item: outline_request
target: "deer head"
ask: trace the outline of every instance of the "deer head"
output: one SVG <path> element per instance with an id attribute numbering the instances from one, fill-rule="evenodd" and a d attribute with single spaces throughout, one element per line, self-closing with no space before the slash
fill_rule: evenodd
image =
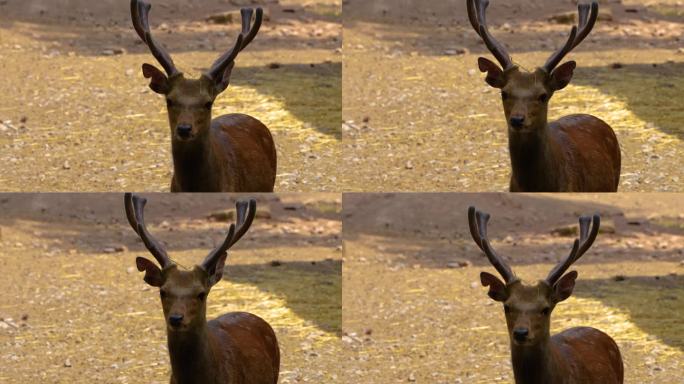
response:
<path id="1" fill-rule="evenodd" d="M 545 128 L 547 123 L 548 103 L 555 92 L 564 88 L 570 83 L 576 65 L 575 61 L 569 61 L 559 66 L 558 65 L 567 54 L 584 40 L 593 28 L 598 16 L 598 2 L 594 0 L 591 4 L 578 4 L 579 18 L 579 27 L 573 26 L 567 41 L 561 49 L 552 54 L 545 64 L 531 73 L 523 70 L 514 63 L 504 46 L 493 37 L 488 30 L 486 19 L 486 9 L 489 4 L 489 0 L 467 0 L 467 9 L 470 22 L 474 29 L 483 40 L 486 46 L 495 57 L 501 66 L 483 57 L 478 58 L 479 71 L 487 73 L 486 82 L 492 87 L 500 89 L 506 118 L 510 132 L 525 133 L 534 132 Z"/>
<path id="2" fill-rule="evenodd" d="M 262 8 L 257 8 L 254 25 L 250 25 L 254 11 L 250 8 L 241 9 L 242 23 L 242 31 L 238 36 L 234 47 L 216 60 L 212 67 L 198 79 L 186 79 L 181 71 L 179 72 L 170 56 L 158 42 L 151 35 L 148 17 L 151 6 L 146 0 L 131 0 L 131 14 L 134 27 L 138 35 L 149 48 L 151 52 L 164 69 L 165 73 L 154 66 L 146 63 L 142 67 L 143 75 L 150 80 L 150 87 L 153 91 L 166 97 L 169 120 L 173 139 L 180 141 L 189 141 L 206 135 L 210 127 L 212 106 L 216 97 L 228 87 L 235 59 L 240 52 L 247 47 L 256 36 L 262 23 L 263 13 Z"/>
<path id="3" fill-rule="evenodd" d="M 247 232 L 253 220 L 256 210 L 256 200 L 236 202 L 237 216 L 237 224 L 231 224 L 227 235 L 222 244 L 208 254 L 201 264 L 197 265 L 190 271 L 181 270 L 168 256 L 161 244 L 152 237 L 146 228 L 144 220 L 144 208 L 147 200 L 126 192 L 124 201 L 127 218 L 130 224 L 159 264 L 159 268 L 154 262 L 142 257 L 136 258 L 136 264 L 139 271 L 145 272 L 144 281 L 151 286 L 159 288 L 163 310 L 169 332 L 181 332 L 195 329 L 206 323 L 206 298 L 211 288 L 222 279 L 225 262 L 230 248 Z"/>
<path id="4" fill-rule="evenodd" d="M 601 218 L 596 214 L 591 218 L 583 216 L 579 218 L 580 236 L 575 241 L 569 256 L 555 266 L 545 279 L 532 284 L 521 282 L 506 263 L 492 248 L 487 237 L 487 224 L 491 215 L 476 210 L 474 207 L 470 207 L 468 213 L 469 225 L 472 238 L 501 276 L 503 281 L 490 273 L 482 272 L 480 276 L 482 285 L 489 288 L 488 294 L 493 300 L 504 303 L 505 315 L 511 343 L 517 346 L 529 346 L 539 344 L 547 341 L 550 335 L 550 315 L 557 304 L 567 299 L 572 293 L 578 273 L 574 271 L 565 273 L 571 265 L 577 261 L 592 245 L 598 233 Z"/>

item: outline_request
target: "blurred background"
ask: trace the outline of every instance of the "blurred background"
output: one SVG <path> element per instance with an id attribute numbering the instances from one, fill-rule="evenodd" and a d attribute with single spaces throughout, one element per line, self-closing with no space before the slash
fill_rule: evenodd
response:
<path id="1" fill-rule="evenodd" d="M 354 191 L 474 191 L 508 191 L 510 171 L 506 125 L 499 91 L 488 86 L 476 65 L 479 55 L 494 59 L 468 22 L 465 0 L 346 0 L 344 10 L 345 52 L 344 103 L 343 110 L 344 158 L 354 172 L 344 172 L 346 189 Z M 590 113 L 607 122 L 616 132 L 623 152 L 620 191 L 684 191 L 684 173 L 680 160 L 684 154 L 684 110 L 679 105 L 684 89 L 684 3 L 679 0 L 600 0 L 600 12 L 597 24 L 586 40 L 565 58 L 579 64 L 571 84 L 551 98 L 549 120 L 573 113 Z M 576 0 L 491 0 L 487 13 L 490 32 L 507 48 L 515 63 L 528 70 L 534 70 L 565 42 L 577 15 Z"/>
<path id="2" fill-rule="evenodd" d="M 509 341 L 502 305 L 490 299 L 479 278 L 480 271 L 496 272 L 471 238 L 468 228 L 467 209 L 471 204 L 492 215 L 488 228 L 489 239 L 499 255 L 503 256 L 518 276 L 527 282 L 543 279 L 557 262 L 568 255 L 578 234 L 578 216 L 601 214 L 601 229 L 593 246 L 572 268 L 580 274 L 572 297 L 557 306 L 552 315 L 552 333 L 574 326 L 591 326 L 608 333 L 619 345 L 625 365 L 625 384 L 678 383 L 684 379 L 684 251 L 684 194 L 566 195 L 452 194 L 353 194 L 344 197 L 343 344 L 347 354 L 346 382 L 377 384 L 404 382 L 444 384 L 463 383 L 513 383 Z"/>
<path id="3" fill-rule="evenodd" d="M 135 257 L 150 255 L 125 218 L 122 194 L 89 195 L 22 194 L 0 196 L 0 268 L 4 276 L 0 283 L 0 367 L 0 383 L 80 383 L 85 382 L 118 383 L 169 383 L 170 366 L 166 343 L 166 330 L 158 290 L 147 285 L 135 266 Z M 264 318 L 275 330 L 281 349 L 281 383 L 332 382 L 338 377 L 341 328 L 341 196 L 322 194 L 258 196 L 258 210 L 251 229 L 230 252 L 223 280 L 212 289 L 208 299 L 208 319 L 232 311 L 247 311 Z M 234 221 L 234 197 L 227 195 L 185 195 L 151 194 L 144 214 L 148 229 L 166 248 L 170 256 L 182 266 L 192 268 L 223 240 L 230 224 Z"/>
<path id="4" fill-rule="evenodd" d="M 172 168 L 170 135 L 164 98 L 150 91 L 140 69 L 143 63 L 158 64 L 132 29 L 129 0 L 1 0 L 0 5 L 0 69 L 4 76 L 0 89 L 0 183 L 3 191 L 168 191 Z M 191 77 L 197 77 L 234 44 L 240 29 L 239 9 L 244 6 L 265 8 L 265 19 L 256 40 L 237 59 L 230 87 L 216 100 L 213 116 L 229 113 L 247 113 L 264 122 L 272 131 L 277 145 L 279 165 L 276 191 L 339 191 L 337 169 L 341 136 L 341 0 L 151 0 L 150 24 L 153 36 L 166 47 L 179 69 Z"/>

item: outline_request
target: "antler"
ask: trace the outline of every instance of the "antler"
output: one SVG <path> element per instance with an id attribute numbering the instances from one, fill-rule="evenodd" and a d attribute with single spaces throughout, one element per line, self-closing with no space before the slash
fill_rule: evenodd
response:
<path id="1" fill-rule="evenodd" d="M 587 36 L 593 28 L 597 20 L 599 6 L 597 1 L 593 0 L 591 4 L 578 4 L 579 20 L 579 30 L 577 26 L 573 26 L 569 37 L 565 45 L 560 50 L 555 52 L 547 61 L 542 68 L 548 73 L 550 73 L 570 51 L 580 44 Z"/>
<path id="2" fill-rule="evenodd" d="M 220 257 L 225 256 L 226 252 L 236 243 L 237 243 L 247 231 L 251 225 L 256 213 L 256 200 L 251 199 L 248 201 L 239 201 L 236 203 L 237 217 L 237 228 L 235 224 L 231 224 L 227 235 L 222 244 L 211 252 L 209 254 L 202 263 L 201 267 L 207 271 Z"/>
<path id="3" fill-rule="evenodd" d="M 489 33 L 486 21 L 486 10 L 489 5 L 489 0 L 467 0 L 467 9 L 470 22 L 474 29 L 483 40 L 486 46 L 499 62 L 502 66 L 504 70 L 508 69 L 514 66 L 509 54 L 502 44 L 500 43 Z"/>
<path id="4" fill-rule="evenodd" d="M 147 200 L 131 193 L 126 193 L 124 199 L 126 215 L 129 223 L 142 240 L 146 247 L 159 263 L 162 269 L 170 266 L 174 264 L 168 256 L 165 250 L 150 234 L 147 230 L 144 220 L 144 210 Z"/>
<path id="5" fill-rule="evenodd" d="M 596 238 L 599 231 L 600 223 L 600 216 L 597 214 L 593 216 L 593 225 L 592 222 L 592 218 L 585 216 L 579 217 L 580 231 L 580 238 L 575 240 L 571 253 L 567 258 L 554 267 L 545 280 L 551 287 L 558 281 L 571 265 L 577 261 L 591 246 Z M 591 225 L 591 232 L 590 229 L 590 223 Z"/>
<path id="6" fill-rule="evenodd" d="M 262 8 L 256 8 L 256 14 L 255 21 L 253 26 L 251 26 L 251 21 L 254 10 L 251 8 L 241 8 L 242 24 L 242 31 L 238 36 L 234 47 L 216 60 L 206 74 L 211 78 L 215 80 L 220 80 L 228 67 L 234 64 L 234 61 L 238 54 L 249 45 L 256 36 L 260 28 L 263 17 L 263 12 Z"/>
<path id="7" fill-rule="evenodd" d="M 156 42 L 151 35 L 148 18 L 151 6 L 146 0 L 131 0 L 131 13 L 133 25 L 138 35 L 141 39 L 149 48 L 153 55 L 166 71 L 169 76 L 172 76 L 180 72 L 176 68 L 169 54 L 163 49 L 161 45 Z"/>
<path id="8" fill-rule="evenodd" d="M 471 206 L 468 211 L 469 228 L 473 239 L 479 247 L 485 254 L 491 263 L 508 284 L 518 279 L 517 278 L 511 269 L 501 257 L 497 255 L 489 243 L 487 235 L 487 225 L 490 218 L 489 214 L 476 210 L 476 208 Z"/>

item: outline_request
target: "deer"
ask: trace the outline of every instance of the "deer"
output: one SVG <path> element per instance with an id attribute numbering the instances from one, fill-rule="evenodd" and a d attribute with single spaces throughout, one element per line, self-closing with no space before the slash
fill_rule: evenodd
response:
<path id="1" fill-rule="evenodd" d="M 487 272 L 480 272 L 481 285 L 488 288 L 488 296 L 495 301 L 503 303 L 510 343 L 512 362 L 516 384 L 622 384 L 624 376 L 624 367 L 618 346 L 611 337 L 599 330 L 589 327 L 576 327 L 565 330 L 553 336 L 550 335 L 550 316 L 556 305 L 571 296 L 578 276 L 577 271 L 566 272 L 591 246 L 599 233 L 600 215 L 580 216 L 579 221 L 579 238 L 574 241 L 570 254 L 553 268 L 545 279 L 532 283 L 522 282 L 503 259 L 493 249 L 487 235 L 487 227 L 490 215 L 470 206 L 468 213 L 469 228 L 472 238 L 504 281 Z"/>
<path id="2" fill-rule="evenodd" d="M 143 281 L 159 290 L 166 325 L 168 348 L 172 371 L 170 384 L 277 384 L 279 372 L 280 356 L 277 338 L 271 326 L 258 316 L 244 312 L 233 312 L 224 314 L 210 321 L 206 321 L 207 298 L 212 287 L 222 280 L 224 268 L 229 249 L 247 232 L 254 218 L 256 210 L 256 200 L 238 201 L 236 205 L 237 215 L 236 224 L 231 224 L 224 241 L 207 255 L 203 262 L 190 270 L 181 270 L 168 255 L 162 244 L 148 232 L 144 219 L 144 210 L 147 200 L 127 192 L 124 198 L 125 210 L 128 222 L 160 266 L 143 257 L 136 257 L 137 270 L 145 273 Z"/>
<path id="3" fill-rule="evenodd" d="M 152 36 L 148 19 L 151 6 L 146 0 L 131 0 L 131 13 L 134 29 L 166 72 L 146 63 L 142 65 L 143 76 L 150 80 L 149 86 L 152 91 L 165 96 L 170 127 L 173 162 L 173 174 L 170 188 L 172 192 L 273 192 L 276 177 L 277 157 L 274 141 L 270 131 L 264 124 L 255 118 L 244 114 L 228 114 L 212 119 L 212 109 L 216 98 L 228 87 L 236 58 L 256 37 L 263 19 L 263 10 L 247 8 L 241 9 L 242 29 L 232 49 L 218 58 L 211 67 L 197 79 L 186 79 L 183 73 L 179 71 L 168 53 Z M 254 26 L 250 22 L 255 13 Z"/>
<path id="4" fill-rule="evenodd" d="M 478 69 L 486 75 L 486 84 L 500 90 L 507 124 L 508 143 L 512 169 L 509 187 L 510 192 L 616 192 L 619 184 L 621 165 L 621 154 L 618 140 L 612 128 L 601 119 L 587 114 L 575 114 L 562 117 L 556 121 L 548 122 L 548 104 L 555 92 L 563 89 L 571 82 L 577 62 L 571 61 L 558 65 L 564 57 L 584 40 L 593 28 L 598 17 L 598 2 L 594 1 L 590 4 L 582 3 L 578 5 L 579 18 L 578 25 L 573 26 L 565 44 L 551 55 L 544 65 L 532 72 L 522 69 L 513 62 L 505 47 L 492 36 L 487 27 L 486 13 L 490 0 L 466 0 L 469 19 L 472 26 L 501 66 L 483 57 L 478 57 Z"/>

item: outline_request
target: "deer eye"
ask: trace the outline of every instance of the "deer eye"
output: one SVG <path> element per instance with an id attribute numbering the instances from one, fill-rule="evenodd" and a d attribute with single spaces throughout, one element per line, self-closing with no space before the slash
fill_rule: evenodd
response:
<path id="1" fill-rule="evenodd" d="M 509 94 L 506 92 L 502 91 L 501 94 L 503 100 L 507 100 L 509 98 Z"/>
<path id="2" fill-rule="evenodd" d="M 547 101 L 548 101 L 548 94 L 545 93 L 539 96 L 539 101 L 543 103 Z"/>
<path id="3" fill-rule="evenodd" d="M 546 307 L 542 309 L 541 314 L 545 316 L 548 316 L 549 315 L 551 310 L 550 309 L 549 307 Z"/>
<path id="4" fill-rule="evenodd" d="M 203 291 L 202 293 L 201 293 L 197 295 L 197 299 L 200 301 L 203 301 L 205 299 L 206 295 Z"/>
<path id="5" fill-rule="evenodd" d="M 208 110 L 211 110 L 213 106 L 213 102 L 207 102 L 204 107 Z"/>

